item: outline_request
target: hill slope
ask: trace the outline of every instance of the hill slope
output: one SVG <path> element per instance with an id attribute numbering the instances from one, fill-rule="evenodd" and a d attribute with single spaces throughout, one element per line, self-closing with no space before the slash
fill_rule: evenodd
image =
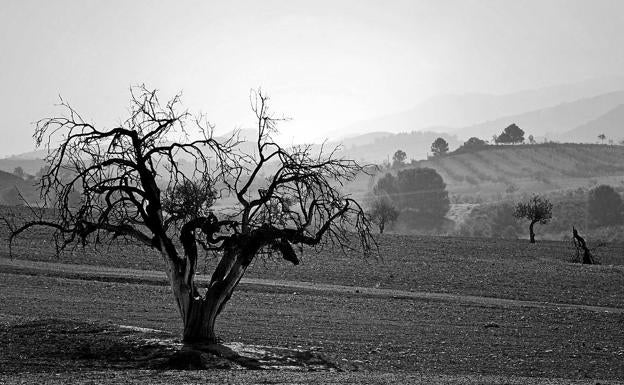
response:
<path id="1" fill-rule="evenodd" d="M 581 142 L 594 142 L 598 141 L 597 135 L 604 134 L 607 138 L 618 142 L 624 139 L 624 104 L 621 104 L 599 117 L 584 124 L 561 135 L 561 137 L 570 140 Z"/>
<path id="2" fill-rule="evenodd" d="M 456 154 L 415 162 L 414 166 L 435 168 L 442 176 L 451 193 L 477 193 L 481 195 L 516 192 L 541 192 L 586 187 L 599 183 L 619 184 L 624 178 L 624 146 L 617 146 L 586 144 L 550 144 L 511 146 L 489 146 L 480 151 L 470 153 Z"/>
<path id="3" fill-rule="evenodd" d="M 419 159 L 426 158 L 430 151 L 431 145 L 437 137 L 442 137 L 448 142 L 450 147 L 454 148 L 462 143 L 454 136 L 432 132 L 416 132 L 393 134 L 388 134 L 384 136 L 378 136 L 371 140 L 365 141 L 369 137 L 365 134 L 359 137 L 348 139 L 344 142 L 344 149 L 341 154 L 346 157 L 367 162 L 381 163 L 384 161 L 392 161 L 393 154 L 399 149 L 405 151 L 408 159 Z M 365 143 L 361 145 L 350 145 L 350 143 Z"/>
<path id="4" fill-rule="evenodd" d="M 19 195 L 21 194 L 23 198 L 30 202 L 35 202 L 38 198 L 38 193 L 33 181 L 29 182 L 24 180 L 17 176 L 0 170 L 0 204 L 11 205 L 21 203 L 21 199 Z"/>

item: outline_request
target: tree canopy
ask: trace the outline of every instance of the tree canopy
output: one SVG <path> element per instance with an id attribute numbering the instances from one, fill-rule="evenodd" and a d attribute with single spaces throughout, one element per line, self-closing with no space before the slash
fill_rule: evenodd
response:
<path id="1" fill-rule="evenodd" d="M 401 150 L 398 150 L 394 153 L 393 158 L 392 167 L 395 168 L 400 168 L 404 166 L 405 164 L 405 160 L 407 156 L 405 152 Z"/>
<path id="2" fill-rule="evenodd" d="M 513 143 L 511 144 L 520 143 L 524 143 L 524 131 L 520 128 L 514 123 L 506 127 L 500 135 L 495 138 L 495 143 Z"/>
<path id="3" fill-rule="evenodd" d="M 545 198 L 535 195 L 525 202 L 520 202 L 515 206 L 514 216 L 517 218 L 524 218 L 530 221 L 529 229 L 530 241 L 531 243 L 535 243 L 535 239 L 534 226 L 536 223 L 545 224 L 552 218 L 552 212 L 553 204 Z"/>
<path id="4" fill-rule="evenodd" d="M 374 190 L 378 193 L 384 192 L 401 211 L 409 211 L 413 215 L 426 221 L 440 221 L 447 213 L 450 207 L 450 203 L 446 186 L 441 176 L 433 168 L 411 168 L 398 171 L 397 176 L 388 173 L 378 180 Z"/>
<path id="5" fill-rule="evenodd" d="M 449 146 L 447 141 L 440 137 L 439 137 L 432 143 L 431 148 L 431 152 L 432 152 L 434 156 L 438 156 L 447 154 L 449 150 Z"/>
<path id="6" fill-rule="evenodd" d="M 295 264 L 299 263 L 297 247 L 327 244 L 342 248 L 359 247 L 365 252 L 374 246 L 369 219 L 358 202 L 346 195 L 340 187 L 367 170 L 355 161 L 337 157 L 335 150 L 319 152 L 307 145 L 284 148 L 273 140 L 279 120 L 269 110 L 268 98 L 260 92 L 251 93 L 251 107 L 258 121 L 254 153 L 245 152 L 236 134 L 218 141 L 213 135 L 213 127 L 203 115 L 194 116 L 182 108 L 179 95 L 164 103 L 160 102 L 157 92 L 142 86 L 132 88 L 129 116 L 118 125 L 108 128 L 99 127 L 86 120 L 72 107 L 62 100 L 63 115 L 38 121 L 35 135 L 37 145 L 48 147 L 47 167 L 41 178 L 41 192 L 46 206 L 55 208 L 56 218 L 50 219 L 42 215 L 22 224 L 12 224 L 10 242 L 33 226 L 46 226 L 54 229 L 59 252 L 77 242 L 100 244 L 119 237 L 144 244 L 158 252 L 165 262 L 165 268 L 183 324 L 183 339 L 188 342 L 215 342 L 214 323 L 255 256 L 261 255 L 280 257 Z M 218 259 L 207 290 L 201 293 L 194 281 L 200 249 Z M 80 193 L 80 202 L 74 207 L 68 202 L 75 191 Z M 212 204 L 217 201 L 226 202 L 218 206 Z"/>
<path id="7" fill-rule="evenodd" d="M 476 137 L 471 137 L 461 146 L 454 152 L 459 153 L 477 151 L 484 148 L 488 146 L 487 142 L 486 141 Z"/>

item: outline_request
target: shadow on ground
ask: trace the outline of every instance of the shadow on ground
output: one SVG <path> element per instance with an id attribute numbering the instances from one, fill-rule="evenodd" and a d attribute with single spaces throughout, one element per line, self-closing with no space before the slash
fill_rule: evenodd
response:
<path id="1" fill-rule="evenodd" d="M 175 336 L 163 331 L 120 325 L 57 319 L 13 320 L 0 323 L 0 340 L 4 342 L 0 353 L 0 373 L 7 374 L 26 372 L 61 372 L 81 370 L 121 369 L 192 370 L 221 369 L 239 369 L 309 371 L 341 371 L 349 368 L 339 366 L 327 357 L 317 352 L 235 343 L 193 347 L 182 345 Z"/>

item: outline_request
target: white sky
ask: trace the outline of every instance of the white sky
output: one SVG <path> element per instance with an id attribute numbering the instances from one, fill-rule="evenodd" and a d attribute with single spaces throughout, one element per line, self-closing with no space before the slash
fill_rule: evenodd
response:
<path id="1" fill-rule="evenodd" d="M 162 90 L 166 96 L 182 90 L 186 107 L 205 112 L 221 133 L 252 123 L 248 101 L 249 89 L 261 86 L 272 98 L 273 109 L 294 119 L 281 128 L 285 137 L 297 141 L 335 135 L 340 128 L 356 121 L 403 110 L 434 94 L 477 92 L 502 93 L 624 73 L 624 1 L 571 0 L 377 1 L 120 1 L 53 1 L 3 0 L 0 6 L 0 104 L 3 117 L 0 126 L 0 157 L 33 149 L 31 122 L 54 113 L 59 94 L 96 123 L 111 126 L 126 112 L 129 85 L 142 83 Z"/>

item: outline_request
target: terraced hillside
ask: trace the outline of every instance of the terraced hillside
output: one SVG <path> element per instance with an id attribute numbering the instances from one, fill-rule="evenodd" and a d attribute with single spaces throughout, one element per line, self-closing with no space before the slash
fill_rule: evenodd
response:
<path id="1" fill-rule="evenodd" d="M 478 193 L 491 194 L 517 192 L 542 192 L 591 186 L 600 182 L 618 186 L 624 179 L 624 146 L 589 144 L 561 144 L 549 143 L 545 144 L 509 146 L 489 146 L 479 151 L 451 155 L 414 162 L 413 166 L 434 168 L 442 175 L 451 193 Z"/>

